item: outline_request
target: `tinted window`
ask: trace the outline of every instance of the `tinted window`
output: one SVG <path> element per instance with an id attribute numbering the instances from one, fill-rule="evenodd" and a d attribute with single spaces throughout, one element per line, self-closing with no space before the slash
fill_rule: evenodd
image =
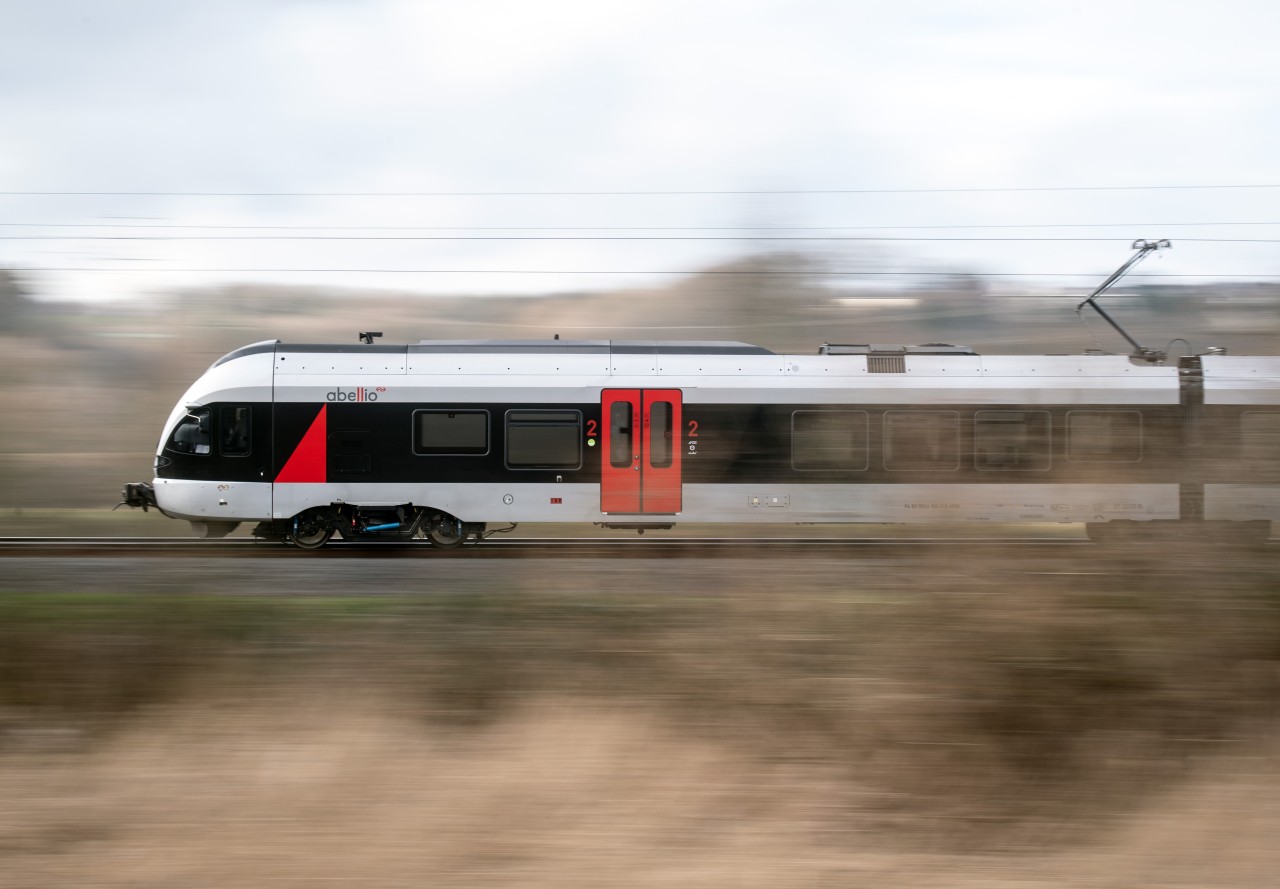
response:
<path id="1" fill-rule="evenodd" d="M 632 434 L 633 404 L 625 401 L 614 401 L 610 408 L 610 465 L 616 468 L 623 468 L 631 466 L 633 458 Z"/>
<path id="2" fill-rule="evenodd" d="M 420 455 L 485 455 L 489 449 L 489 415 L 487 411 L 477 410 L 421 410 L 414 413 L 414 451 Z"/>
<path id="3" fill-rule="evenodd" d="M 1073 462 L 1139 462 L 1142 458 L 1142 417 L 1139 411 L 1072 411 L 1067 414 L 1067 457 Z"/>
<path id="4" fill-rule="evenodd" d="M 977 411 L 974 422 L 974 455 L 975 467 L 980 470 L 1046 470 L 1050 468 L 1051 454 L 1050 440 L 1051 416 L 1047 411 Z"/>
<path id="5" fill-rule="evenodd" d="M 860 411 L 795 411 L 792 416 L 792 452 L 793 468 L 801 470 L 864 470 L 868 468 L 868 413 Z"/>
<path id="6" fill-rule="evenodd" d="M 649 459 L 650 465 L 656 468 L 665 468 L 672 466 L 672 444 L 673 438 L 672 421 L 673 413 L 671 401 L 655 401 L 650 406 L 650 452 Z"/>
<path id="7" fill-rule="evenodd" d="M 226 456 L 249 456 L 251 448 L 251 409 L 247 406 L 227 406 L 220 409 L 220 452 Z"/>
<path id="8" fill-rule="evenodd" d="M 515 468 L 577 469 L 581 464 L 581 413 L 577 411 L 543 411 L 522 410 L 508 412 L 506 419 L 506 458 L 508 467 Z"/>
<path id="9" fill-rule="evenodd" d="M 165 449 L 182 454 L 209 455 L 211 450 L 210 413 L 209 409 L 199 409 L 187 412 L 175 428 Z"/>
<path id="10" fill-rule="evenodd" d="M 885 468 L 893 470 L 954 470 L 959 468 L 959 416 L 957 412 L 941 411 L 887 411 L 884 417 L 884 452 Z"/>

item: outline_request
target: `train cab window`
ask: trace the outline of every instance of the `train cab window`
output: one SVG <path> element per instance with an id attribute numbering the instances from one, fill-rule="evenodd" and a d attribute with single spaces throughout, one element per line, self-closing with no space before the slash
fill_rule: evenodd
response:
<path id="1" fill-rule="evenodd" d="M 481 456 L 489 453 L 489 412 L 484 410 L 420 410 L 414 412 L 414 454 L 428 456 Z"/>
<path id="2" fill-rule="evenodd" d="M 609 457 L 611 466 L 615 468 L 626 468 L 632 465 L 634 451 L 633 446 L 633 405 L 626 401 L 614 401 L 610 408 L 610 452 Z"/>
<path id="3" fill-rule="evenodd" d="M 1067 415 L 1067 458 L 1072 462 L 1140 462 L 1142 458 L 1142 414 L 1137 411 L 1069 411 Z"/>
<path id="4" fill-rule="evenodd" d="M 884 416 L 884 466 L 890 470 L 923 471 L 950 471 L 959 469 L 960 417 L 955 411 L 887 411 Z"/>
<path id="5" fill-rule="evenodd" d="M 1051 414 L 1046 411 L 977 411 L 974 418 L 974 459 L 977 470 L 997 471 L 1001 470 L 1028 471 L 1046 470 L 1050 468 L 1051 454 Z"/>
<path id="6" fill-rule="evenodd" d="M 650 406 L 650 440 L 649 463 L 653 468 L 666 468 L 672 466 L 673 456 L 673 433 L 672 422 L 673 414 L 672 403 L 668 401 L 655 401 Z"/>
<path id="7" fill-rule="evenodd" d="M 865 470 L 869 467 L 868 444 L 869 415 L 862 411 L 825 411 L 805 410 L 792 413 L 792 466 L 798 470 Z"/>
<path id="8" fill-rule="evenodd" d="M 581 411 L 513 410 L 506 414 L 506 463 L 509 468 L 532 469 L 576 469 L 581 466 L 582 416 Z"/>
<path id="9" fill-rule="evenodd" d="M 165 449 L 176 453 L 206 456 L 210 454 L 212 438 L 210 427 L 211 411 L 206 408 L 189 410 L 176 426 L 167 443 Z"/>
<path id="10" fill-rule="evenodd" d="M 219 415 L 220 435 L 219 433 L 220 453 L 224 456 L 249 456 L 251 449 L 251 408 L 247 406 L 225 406 L 220 409 Z"/>
<path id="11" fill-rule="evenodd" d="M 1241 459 L 1254 464 L 1262 464 L 1272 466 L 1280 465 L 1280 412 L 1261 412 L 1249 411 L 1241 415 Z"/>

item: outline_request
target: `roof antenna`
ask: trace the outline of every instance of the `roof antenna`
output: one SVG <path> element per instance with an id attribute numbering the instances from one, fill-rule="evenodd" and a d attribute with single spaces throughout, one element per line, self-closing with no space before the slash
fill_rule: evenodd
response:
<path id="1" fill-rule="evenodd" d="M 365 344 L 373 344 L 374 338 L 379 338 L 383 336 L 383 332 L 376 332 L 371 331 L 367 332 L 358 332 L 359 339 Z"/>
<path id="2" fill-rule="evenodd" d="M 1081 303 L 1077 306 L 1076 313 L 1080 314 L 1085 305 L 1089 305 L 1133 347 L 1134 351 L 1131 355 L 1131 359 L 1161 365 L 1167 357 L 1164 351 L 1144 347 L 1121 327 L 1095 300 L 1099 296 L 1114 284 L 1150 253 L 1166 248 L 1171 248 L 1171 242 L 1166 239 L 1151 241 L 1137 239 L 1131 245 L 1136 252 Z"/>

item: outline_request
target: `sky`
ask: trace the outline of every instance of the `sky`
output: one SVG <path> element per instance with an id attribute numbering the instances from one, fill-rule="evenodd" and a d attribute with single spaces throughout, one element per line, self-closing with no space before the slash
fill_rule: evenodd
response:
<path id="1" fill-rule="evenodd" d="M 1280 6 L 1263 0 L 1137 4 L 1009 0 L 735 0 L 731 2 L 520 0 L 222 0 L 215 4 L 170 0 L 0 0 L 0 268 L 16 269 L 39 299 L 107 300 L 187 288 L 253 282 L 423 293 L 521 293 L 614 289 L 661 283 L 753 252 L 798 251 L 820 259 L 837 289 L 871 281 L 886 287 L 949 273 L 979 274 L 1030 292 L 1094 285 L 1127 258 L 1135 238 L 1169 238 L 1174 244 L 1136 270 L 1164 283 L 1280 279 L 1280 61 Z"/>

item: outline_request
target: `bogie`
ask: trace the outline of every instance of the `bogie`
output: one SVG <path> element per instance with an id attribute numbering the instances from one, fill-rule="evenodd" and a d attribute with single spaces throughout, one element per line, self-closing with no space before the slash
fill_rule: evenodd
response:
<path id="1" fill-rule="evenodd" d="M 336 536 L 345 541 L 405 541 L 423 538 L 434 547 L 448 549 L 459 547 L 470 538 L 480 541 L 486 534 L 486 524 L 466 522 L 444 512 L 407 504 L 393 507 L 361 507 L 349 504 L 332 504 L 328 506 L 308 509 L 287 520 L 262 522 L 253 531 L 254 536 L 264 539 L 286 541 L 304 549 L 319 549 Z"/>

